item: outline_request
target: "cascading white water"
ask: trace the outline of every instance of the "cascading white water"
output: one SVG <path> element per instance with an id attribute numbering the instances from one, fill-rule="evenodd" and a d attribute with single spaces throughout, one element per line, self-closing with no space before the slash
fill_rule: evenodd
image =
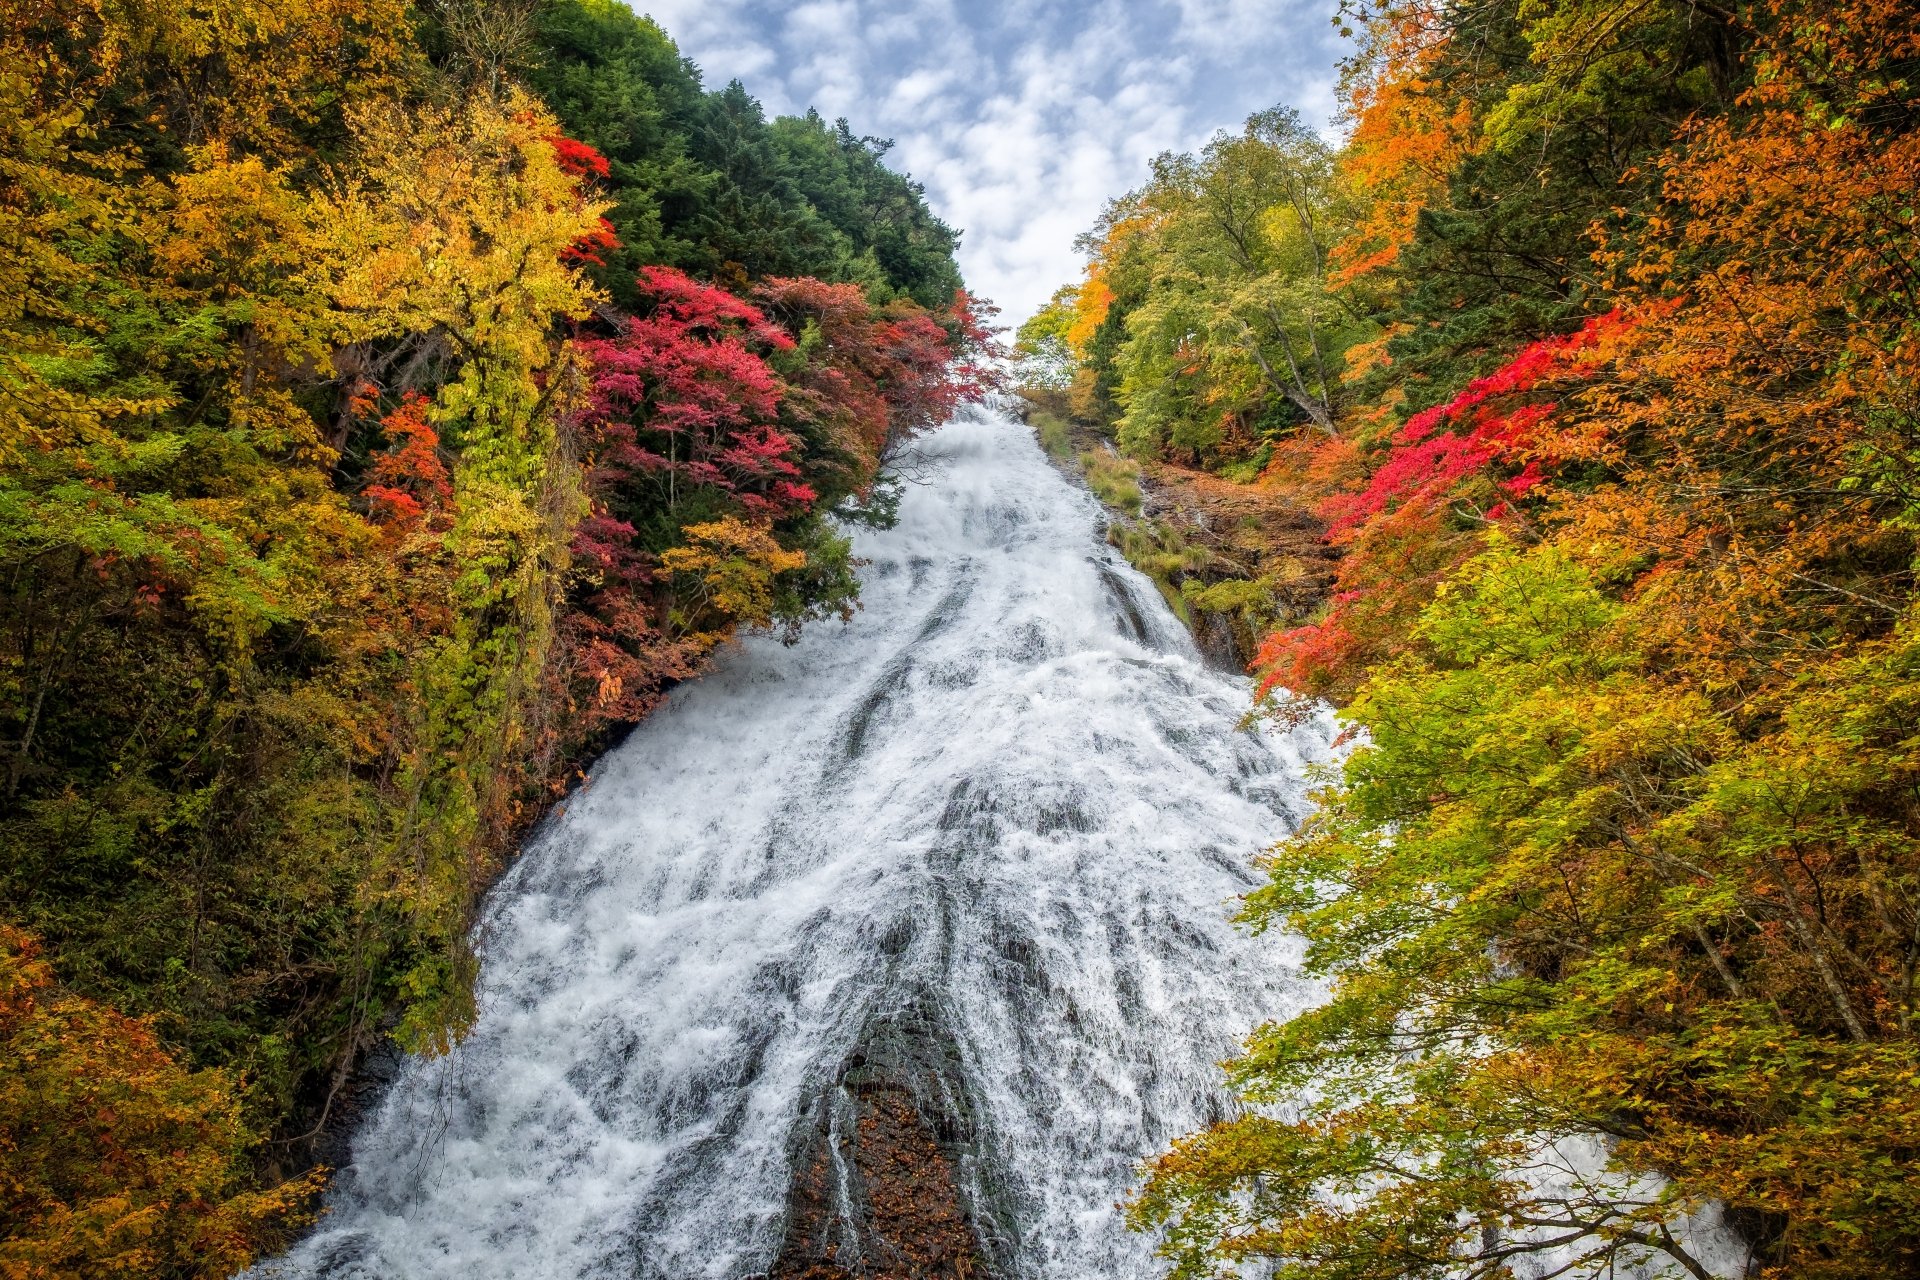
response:
<path id="1" fill-rule="evenodd" d="M 817 625 L 793 648 L 754 638 L 673 698 L 600 765 L 496 889 L 483 930 L 481 1012 L 471 1037 L 445 1058 L 410 1061 L 359 1135 L 320 1229 L 259 1275 L 395 1280 L 614 1277 L 732 1280 L 765 1268 L 779 1244 L 797 1133 L 872 1016 L 912 1000 L 952 1039 L 1009 1270 L 1023 1280 L 1115 1280 L 1157 1274 L 1149 1241 L 1128 1235 L 1115 1208 L 1145 1158 L 1225 1107 L 1217 1064 L 1256 1023 L 1311 1002 L 1291 939 L 1247 936 L 1228 925 L 1232 897 L 1252 884 L 1251 860 L 1306 812 L 1306 765 L 1328 757 L 1329 719 L 1283 734 L 1234 728 L 1248 698 L 1244 680 L 1207 667 L 1154 588 L 1100 543 L 1098 505 L 1055 473 L 1017 422 L 976 413 L 925 440 L 932 482 L 909 488 L 896 529 L 860 537 L 866 606 L 850 625 Z"/>

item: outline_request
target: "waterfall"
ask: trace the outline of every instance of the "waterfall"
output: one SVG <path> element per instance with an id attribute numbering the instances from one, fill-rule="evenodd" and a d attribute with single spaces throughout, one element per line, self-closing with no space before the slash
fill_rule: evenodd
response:
<path id="1" fill-rule="evenodd" d="M 1258 1022 L 1313 1002 L 1292 938 L 1247 935 L 1227 922 L 1234 898 L 1255 883 L 1252 860 L 1307 812 L 1307 766 L 1329 757 L 1330 719 L 1282 732 L 1235 728 L 1248 703 L 1245 680 L 1207 666 L 1154 587 L 1102 543 L 1100 507 L 1054 471 L 1021 425 L 981 411 L 929 435 L 894 529 L 860 535 L 865 607 L 849 624 L 817 624 L 794 646 L 750 638 L 641 725 L 547 821 L 492 895 L 482 926 L 479 1018 L 469 1038 L 445 1057 L 409 1060 L 359 1131 L 321 1223 L 289 1256 L 256 1267 L 258 1277 L 736 1280 L 765 1270 L 781 1244 L 796 1166 L 834 1112 L 831 1093 L 878 1027 L 907 1038 L 966 1132 L 955 1145 L 962 1194 L 998 1268 L 1021 1280 L 1115 1280 L 1159 1274 L 1148 1241 L 1128 1234 L 1117 1209 L 1143 1159 L 1230 1108 L 1217 1065 Z"/>

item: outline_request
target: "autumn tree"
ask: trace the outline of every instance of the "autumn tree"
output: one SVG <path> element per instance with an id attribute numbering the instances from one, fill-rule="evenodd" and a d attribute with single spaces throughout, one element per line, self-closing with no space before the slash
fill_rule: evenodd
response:
<path id="1" fill-rule="evenodd" d="M 1071 387 L 1075 369 L 1076 357 L 1068 336 L 1073 320 L 1078 286 L 1064 286 L 1057 290 L 1048 305 L 1023 322 L 1017 329 L 1015 350 L 1021 388 L 1047 392 L 1065 391 Z"/>
<path id="2" fill-rule="evenodd" d="M 1919 872 L 1912 855 L 1913 550 L 1908 483 L 1913 365 L 1913 22 L 1899 6 L 1864 0 L 1835 8 L 1783 3 L 1697 30 L 1667 11 L 1572 5 L 1516 14 L 1529 66 L 1488 80 L 1477 108 L 1486 149 L 1458 173 L 1487 175 L 1531 146 L 1600 135 L 1605 102 L 1631 96 L 1622 156 L 1657 138 L 1629 192 L 1554 210 L 1560 232 L 1585 216 L 1599 245 L 1585 279 L 1553 282 L 1594 309 L 1585 326 L 1535 341 L 1406 418 L 1373 452 L 1366 476 L 1322 507 L 1357 576 L 1376 555 L 1375 535 L 1445 552 L 1422 573 L 1391 563 L 1312 628 L 1275 638 L 1276 681 L 1341 670 L 1356 689 L 1345 714 L 1362 735 L 1317 818 L 1270 856 L 1271 882 L 1247 899 L 1246 920 L 1298 930 L 1333 991 L 1325 1006 L 1255 1034 L 1231 1073 L 1256 1110 L 1185 1141 L 1156 1162 L 1132 1210 L 1188 1275 L 1258 1256 L 1287 1274 L 1401 1277 L 1633 1262 L 1675 1274 L 1709 1275 L 1708 1241 L 1688 1217 L 1724 1211 L 1761 1275 L 1893 1277 L 1912 1270 L 1920 1224 L 1910 1183 Z M 1532 235 L 1530 197 L 1479 210 L 1449 193 L 1460 222 L 1420 224 L 1390 270 L 1427 272 L 1453 229 Z M 1414 345 L 1382 376 L 1407 378 L 1441 347 Z M 1672 95 L 1719 109 L 1675 119 Z M 1474 29 L 1471 8 L 1449 16 L 1450 40 Z M 1745 47 L 1738 75 L 1714 51 Z M 1404 306 L 1425 307 L 1415 273 Z"/>
<path id="3" fill-rule="evenodd" d="M 1271 857 L 1272 883 L 1247 899 L 1246 920 L 1302 932 L 1311 968 L 1336 980 L 1328 1004 L 1256 1034 L 1231 1073 L 1252 1102 L 1295 1102 L 1289 1120 L 1258 1111 L 1185 1141 L 1159 1160 L 1132 1211 L 1140 1224 L 1168 1226 L 1167 1248 L 1184 1274 L 1207 1275 L 1218 1258 L 1271 1255 L 1299 1274 L 1385 1277 L 1494 1274 L 1524 1255 L 1664 1263 L 1670 1273 L 1711 1274 L 1680 1220 L 1720 1202 L 1732 1207 L 1769 1275 L 1902 1275 L 1920 1236 L 1906 1177 L 1916 1067 L 1910 1025 L 1915 873 L 1893 850 L 1910 845 L 1897 795 L 1908 785 L 1904 752 L 1861 766 L 1859 748 L 1892 744 L 1914 693 L 1904 633 L 1778 695 L 1779 728 L 1747 739 L 1700 693 L 1675 689 L 1638 646 L 1638 613 L 1606 592 L 1622 561 L 1583 562 L 1560 548 L 1496 546 L 1455 578 L 1415 628 L 1421 651 L 1375 671 L 1348 712 L 1368 733 L 1322 813 Z"/>
<path id="4" fill-rule="evenodd" d="M 1312 429 L 1333 433 L 1340 355 L 1352 334 L 1353 320 L 1328 289 L 1328 255 L 1343 226 L 1329 149 L 1288 111 L 1277 109 L 1250 118 L 1242 135 L 1220 135 L 1198 156 L 1168 155 L 1156 161 L 1153 181 L 1137 196 L 1148 226 L 1134 250 L 1149 276 L 1144 299 L 1127 315 L 1127 339 L 1119 358 L 1120 438 L 1132 448 L 1151 449 L 1160 441 L 1205 452 L 1224 438 L 1223 421 L 1241 413 L 1264 418 L 1267 405 L 1282 405 Z"/>
<path id="5" fill-rule="evenodd" d="M 990 336 L 964 298 L 942 319 L 903 299 L 876 308 L 858 286 L 779 277 L 761 283 L 749 302 L 670 268 L 646 268 L 636 286 L 642 310 L 620 321 L 614 334 L 583 339 L 579 347 L 590 391 L 573 424 L 590 456 L 588 490 L 595 508 L 576 533 L 578 612 L 569 621 L 578 678 L 592 687 L 579 696 L 591 716 L 617 722 L 635 718 L 666 683 L 689 675 L 706 653 L 741 627 L 793 627 L 810 618 L 849 616 L 857 590 L 847 540 L 826 521 L 830 509 L 862 520 L 875 518 L 874 488 L 892 451 L 982 392 L 968 355 Z"/>
<path id="6" fill-rule="evenodd" d="M 262 1192 L 266 1171 L 310 1159 L 362 1054 L 386 1037 L 421 1051 L 448 1046 L 470 1018 L 474 908 L 518 836 L 606 740 L 739 626 L 786 625 L 851 610 L 859 583 L 822 502 L 858 504 L 888 443 L 930 424 L 977 382 L 970 306 L 955 302 L 954 238 L 875 141 L 812 117 L 768 122 L 733 93 L 710 95 L 661 31 L 620 5 L 218 1 L 197 5 L 50 0 L 0 10 L 0 902 L 1 1270 L 20 1275 L 226 1275 L 296 1222 L 309 1182 Z M 682 301 L 710 308 L 648 351 L 647 394 L 624 408 L 639 453 L 610 489 L 617 442 L 581 428 L 597 390 L 575 339 L 615 337 L 627 317 L 664 325 L 671 305 L 639 307 L 641 266 L 700 266 L 733 289 L 678 276 Z M 856 286 L 844 351 L 818 339 L 836 321 L 757 322 L 736 366 L 718 369 L 753 287 L 715 210 L 734 197 L 765 212 L 770 249 Z M 721 403 L 667 369 L 688 353 L 734 383 L 739 418 L 700 422 Z"/>
<path id="7" fill-rule="evenodd" d="M 1638 322 L 1616 311 L 1590 321 L 1572 334 L 1531 343 L 1503 367 L 1469 384 L 1454 400 L 1413 415 L 1376 450 L 1366 478 L 1318 496 L 1314 512 L 1325 522 L 1326 540 L 1344 551 L 1324 616 L 1266 637 L 1249 666 L 1259 675 L 1257 697 L 1347 694 L 1372 666 L 1410 647 L 1415 621 L 1449 574 L 1475 553 L 1489 529 L 1528 530 L 1539 511 L 1542 483 L 1555 467 L 1557 399 L 1593 380 L 1607 344 Z"/>
<path id="8" fill-rule="evenodd" d="M 30 936 L 0 925 L 0 1269 L 23 1280 L 72 1280 L 103 1276 L 223 1279 L 303 1222 L 320 1179 L 312 1175 L 264 1190 L 250 1190 L 247 1151 L 255 1139 L 244 1120 L 240 1089 L 220 1070 L 190 1071 L 174 1061 L 150 1026 L 59 988 Z"/>

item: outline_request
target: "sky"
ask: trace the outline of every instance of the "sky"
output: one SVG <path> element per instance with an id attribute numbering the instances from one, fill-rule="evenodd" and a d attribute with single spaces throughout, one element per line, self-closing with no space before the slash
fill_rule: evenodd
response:
<path id="1" fill-rule="evenodd" d="M 1331 129 L 1340 42 L 1331 24 L 1336 0 L 805 0 L 628 0 L 657 20 L 715 89 L 737 77 L 773 116 L 816 108 L 829 120 L 844 116 L 856 133 L 894 139 L 888 162 L 924 183 L 934 212 L 964 233 L 959 262 L 971 288 L 1002 306 L 1003 321 L 1018 323 L 1080 272 L 1073 238 L 1093 224 L 1106 200 L 1142 183 L 1152 156 L 1166 150 L 1191 150 L 1221 128 L 1237 128 L 1250 113 L 1278 104 L 1292 106 L 1313 127 Z"/>

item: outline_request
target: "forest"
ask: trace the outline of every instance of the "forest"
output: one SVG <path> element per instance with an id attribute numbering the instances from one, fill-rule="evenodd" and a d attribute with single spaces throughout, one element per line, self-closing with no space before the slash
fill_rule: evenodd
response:
<path id="1" fill-rule="evenodd" d="M 227 1276 L 307 1223 L 325 1178 L 315 1156 L 355 1067 L 376 1044 L 430 1052 L 456 1040 L 473 1015 L 475 908 L 529 823 L 580 779 L 583 766 L 742 628 L 793 630 L 858 606 L 846 525 L 890 518 L 885 462 L 901 444 L 989 386 L 987 309 L 962 291 L 954 232 L 929 211 L 919 186 L 882 163 L 888 144 L 812 115 L 771 120 L 738 82 L 713 92 L 660 28 L 613 0 L 208 0 L 18 0 L 0 11 L 0 775 L 0 1273 L 10 1278 Z"/>
<path id="2" fill-rule="evenodd" d="M 1722 1214 L 1765 1277 L 1909 1276 L 1920 1263 L 1920 843 L 1920 220 L 1920 23 L 1903 0 L 1460 0 L 1348 0 L 1339 19 L 1358 50 L 1344 68 L 1337 142 L 1275 108 L 1190 154 L 1168 154 L 1082 238 L 1086 270 L 1019 330 L 1021 377 L 1042 433 L 1095 432 L 1094 472 L 1176 465 L 1308 507 L 1334 566 L 1331 593 L 1303 606 L 1288 589 L 1314 566 L 1283 550 L 1227 580 L 1167 584 L 1258 634 L 1259 715 L 1288 723 L 1322 696 L 1341 705 L 1350 749 L 1305 828 L 1270 852 L 1242 922 L 1299 933 L 1332 995 L 1319 1009 L 1255 1032 L 1227 1070 L 1245 1108 L 1158 1156 L 1127 1210 L 1183 1277 L 1257 1273 L 1324 1280 L 1534 1275 L 1644 1261 L 1677 1275 L 1713 1275 L 1689 1216 Z M 1601 1143 L 1610 1173 L 1551 1177 L 1578 1142 Z"/>

